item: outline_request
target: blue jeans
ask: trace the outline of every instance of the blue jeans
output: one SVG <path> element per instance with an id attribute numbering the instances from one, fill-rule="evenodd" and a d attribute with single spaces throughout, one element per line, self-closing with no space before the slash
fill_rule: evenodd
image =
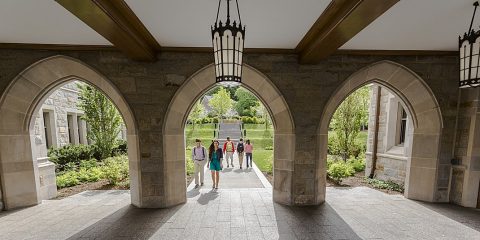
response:
<path id="1" fill-rule="evenodd" d="M 252 153 L 245 153 L 246 159 L 246 163 L 248 168 L 250 165 L 250 167 L 254 166 L 252 164 Z"/>

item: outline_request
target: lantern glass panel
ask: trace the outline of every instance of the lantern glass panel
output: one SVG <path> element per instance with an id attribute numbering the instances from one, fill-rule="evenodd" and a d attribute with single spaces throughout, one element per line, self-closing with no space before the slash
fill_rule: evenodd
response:
<path id="1" fill-rule="evenodd" d="M 472 48 L 473 49 L 471 59 L 472 57 L 471 72 L 471 79 L 476 79 L 478 76 L 479 55 L 479 50 L 480 38 L 477 38 L 475 42 L 473 43 Z"/>

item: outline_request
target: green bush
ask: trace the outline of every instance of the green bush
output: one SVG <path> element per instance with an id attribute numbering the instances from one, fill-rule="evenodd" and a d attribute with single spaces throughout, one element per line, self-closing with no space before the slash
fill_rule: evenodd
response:
<path id="1" fill-rule="evenodd" d="M 60 189 L 62 188 L 74 186 L 80 184 L 80 181 L 79 181 L 77 172 L 73 171 L 71 171 L 64 174 L 60 175 L 56 177 L 56 183 L 58 188 Z"/>
<path id="2" fill-rule="evenodd" d="M 336 161 L 332 163 L 331 163 L 327 171 L 327 176 L 334 181 L 338 183 L 342 183 L 340 182 L 345 178 L 353 175 L 355 171 L 354 170 L 350 165 L 342 161 Z M 328 160 L 327 163 L 328 165 Z"/>
<path id="3" fill-rule="evenodd" d="M 71 170 L 72 164 L 79 165 L 81 160 L 88 160 L 93 157 L 95 152 L 94 147 L 87 145 L 67 145 L 60 148 L 55 148 L 49 149 L 48 154 L 50 161 L 54 162 L 58 171 Z M 71 168 L 69 169 L 65 169 L 66 166 Z"/>
<path id="4" fill-rule="evenodd" d="M 98 181 L 103 178 L 103 173 L 100 168 L 96 167 L 88 169 L 84 168 L 81 168 L 77 173 L 77 179 L 81 182 L 94 182 Z"/>
<path id="5" fill-rule="evenodd" d="M 355 172 L 360 172 L 365 170 L 365 159 L 351 157 L 347 162 L 347 164 L 348 164 L 353 168 Z"/>
<path id="6" fill-rule="evenodd" d="M 243 116 L 242 118 L 241 116 L 241 121 L 245 124 L 261 124 L 265 122 L 265 120 L 260 118 L 260 119 L 256 117 Z"/>
<path id="7" fill-rule="evenodd" d="M 82 160 L 79 165 L 80 169 L 90 169 L 98 166 L 98 163 L 96 159 L 92 159 L 88 160 Z"/>
<path id="8" fill-rule="evenodd" d="M 273 146 L 267 146 L 263 149 L 268 150 L 273 150 Z"/>
<path id="9" fill-rule="evenodd" d="M 340 143 L 339 145 L 338 140 L 335 136 L 334 138 L 334 133 L 330 133 L 329 135 L 328 133 L 328 148 L 327 153 L 330 155 L 340 155 L 340 147 L 339 149 Z"/>
<path id="10" fill-rule="evenodd" d="M 115 145 L 112 150 L 112 156 L 125 155 L 127 154 L 127 141 L 125 140 L 117 140 Z"/>
<path id="11" fill-rule="evenodd" d="M 123 180 L 127 179 L 128 177 L 128 160 L 127 156 L 118 156 L 116 157 L 112 157 L 108 158 L 103 161 L 104 165 L 102 168 L 103 174 L 104 174 L 104 178 L 108 180 L 111 184 L 116 185 Z"/>
<path id="12" fill-rule="evenodd" d="M 375 188 L 381 189 L 385 189 L 395 191 L 402 193 L 404 192 L 404 187 L 402 184 L 398 184 L 390 180 L 384 181 L 383 180 L 366 178 L 367 183 L 371 185 Z"/>

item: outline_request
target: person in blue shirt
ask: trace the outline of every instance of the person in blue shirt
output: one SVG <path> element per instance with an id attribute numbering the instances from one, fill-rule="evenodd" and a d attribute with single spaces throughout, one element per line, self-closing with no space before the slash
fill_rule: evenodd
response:
<path id="1" fill-rule="evenodd" d="M 209 149 L 209 161 L 207 166 L 211 171 L 213 185 L 212 188 L 214 189 L 218 189 L 219 177 L 219 172 L 222 170 L 223 166 L 222 162 L 223 158 L 223 152 L 221 148 L 219 148 L 219 144 L 218 140 L 214 140 L 213 142 L 213 146 L 211 145 Z"/>

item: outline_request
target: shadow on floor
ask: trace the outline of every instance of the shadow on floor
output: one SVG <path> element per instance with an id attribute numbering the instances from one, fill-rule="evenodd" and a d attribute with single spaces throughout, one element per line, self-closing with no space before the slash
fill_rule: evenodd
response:
<path id="1" fill-rule="evenodd" d="M 430 203 L 415 201 L 418 203 L 438 213 L 455 221 L 473 229 L 480 232 L 480 209 L 468 208 L 456 205 L 449 203 Z"/>
<path id="2" fill-rule="evenodd" d="M 277 222 L 277 230 L 279 235 L 279 239 L 357 239 L 361 239 L 352 229 L 336 212 L 327 202 L 319 206 L 295 207 L 286 206 L 274 203 L 275 218 Z"/>
<path id="3" fill-rule="evenodd" d="M 124 207 L 84 229 L 67 239 L 144 239 L 148 239 L 158 232 L 163 225 L 182 207 L 179 206 L 168 209 L 140 209 L 130 205 Z"/>
<path id="4" fill-rule="evenodd" d="M 198 203 L 202 205 L 206 205 L 211 201 L 215 200 L 219 195 L 219 193 L 215 190 L 210 190 L 210 191 L 206 193 L 202 193 L 197 200 Z"/>

